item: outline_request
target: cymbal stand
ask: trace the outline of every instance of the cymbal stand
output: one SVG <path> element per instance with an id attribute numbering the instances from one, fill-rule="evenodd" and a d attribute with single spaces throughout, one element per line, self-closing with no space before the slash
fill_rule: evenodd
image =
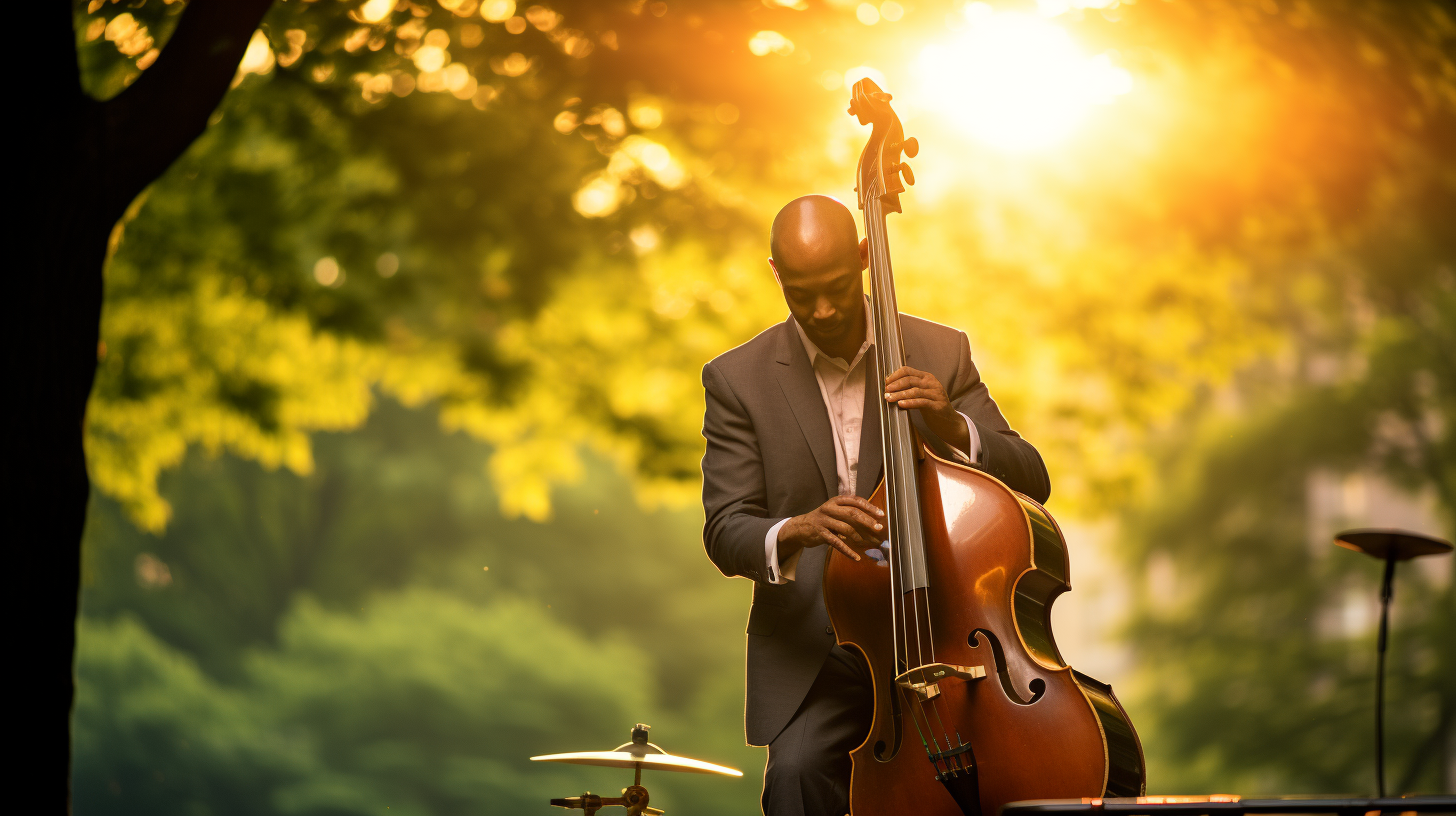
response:
<path id="1" fill-rule="evenodd" d="M 1393 592 L 1393 586 L 1397 562 L 1428 555 L 1450 554 L 1454 547 L 1446 541 L 1412 531 L 1396 529 L 1367 528 L 1343 531 L 1335 536 L 1335 543 L 1343 548 L 1363 553 L 1385 562 L 1380 593 L 1381 608 L 1377 646 L 1377 662 L 1375 680 L 1375 766 L 1378 795 L 1385 797 L 1384 748 L 1384 703 L 1386 655 L 1389 637 L 1389 615 Z"/>
<path id="2" fill-rule="evenodd" d="M 1393 595 L 1393 584 L 1396 562 L 1396 553 L 1393 549 L 1386 556 L 1380 596 L 1381 606 L 1381 614 L 1378 633 L 1377 652 L 1375 719 L 1375 760 L 1378 796 L 1385 797 L 1384 746 L 1384 725 L 1383 720 L 1385 668 L 1388 634 L 1389 611 Z"/>
<path id="3" fill-rule="evenodd" d="M 649 793 L 645 787 L 641 786 L 641 766 L 637 765 L 634 784 L 624 789 L 621 797 L 605 797 L 587 792 L 581 796 L 551 799 L 549 804 L 559 807 L 584 810 L 585 816 L 594 816 L 595 812 L 603 807 L 620 806 L 626 808 L 627 816 L 662 816 L 665 811 L 648 806 L 650 799 Z"/>

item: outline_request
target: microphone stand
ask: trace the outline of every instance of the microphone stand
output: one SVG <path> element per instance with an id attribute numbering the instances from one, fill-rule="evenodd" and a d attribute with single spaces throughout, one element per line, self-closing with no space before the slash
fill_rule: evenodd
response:
<path id="1" fill-rule="evenodd" d="M 1375 684 L 1375 770 L 1379 797 L 1384 798 L 1386 793 L 1384 766 L 1384 694 L 1385 664 L 1389 635 L 1389 610 L 1391 604 L 1396 563 L 1425 555 L 1450 554 L 1453 549 L 1451 544 L 1436 538 L 1405 530 L 1373 528 L 1350 530 L 1337 534 L 1334 543 L 1341 547 L 1366 554 L 1385 562 L 1380 594 L 1381 613 L 1377 645 L 1377 662 Z"/>

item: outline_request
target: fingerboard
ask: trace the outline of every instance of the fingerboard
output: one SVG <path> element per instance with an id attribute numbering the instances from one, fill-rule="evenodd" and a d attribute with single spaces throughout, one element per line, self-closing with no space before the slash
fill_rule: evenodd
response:
<path id="1" fill-rule="evenodd" d="M 916 466 L 918 441 L 907 411 L 891 407 L 882 398 L 876 401 L 880 408 L 889 536 L 892 561 L 897 568 L 892 575 L 898 592 L 907 593 L 929 586 Z M 863 210 L 869 249 L 871 317 L 875 331 L 875 355 L 881 380 L 876 385 L 883 395 L 884 378 L 906 363 L 886 230 L 886 221 L 879 190 L 876 184 L 867 196 Z"/>

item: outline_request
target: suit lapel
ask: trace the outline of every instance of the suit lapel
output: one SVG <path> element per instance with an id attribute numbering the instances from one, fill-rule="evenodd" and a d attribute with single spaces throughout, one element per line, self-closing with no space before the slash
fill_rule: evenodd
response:
<path id="1" fill-rule="evenodd" d="M 782 324 L 780 347 L 776 360 L 775 372 L 778 383 L 810 448 L 822 476 L 827 496 L 837 495 L 837 476 L 832 431 L 826 408 L 811 363 L 791 319 Z"/>
<path id="2" fill-rule="evenodd" d="M 875 354 L 866 354 L 866 380 L 856 484 L 856 494 L 863 498 L 870 498 L 880 481 L 883 461 L 881 410 L 886 406 L 883 396 L 883 377 L 879 376 Z"/>

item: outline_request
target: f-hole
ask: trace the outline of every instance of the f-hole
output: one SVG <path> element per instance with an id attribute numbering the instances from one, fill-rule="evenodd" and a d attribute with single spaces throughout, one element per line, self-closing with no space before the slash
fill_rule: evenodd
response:
<path id="1" fill-rule="evenodd" d="M 889 693 L 891 728 L 893 736 L 893 746 L 887 746 L 883 740 L 877 740 L 873 748 L 873 755 L 878 761 L 889 762 L 897 755 L 902 743 L 902 732 L 903 722 L 899 694 L 895 693 L 896 687 L 892 685 Z"/>
<path id="2" fill-rule="evenodd" d="M 968 645 L 973 648 L 979 648 L 978 636 L 984 635 L 991 648 L 999 680 L 1005 694 L 1018 705 L 1031 705 L 1038 701 L 1046 690 L 1046 683 L 1040 678 L 1035 678 L 1028 685 L 1032 694 L 1029 699 L 1023 699 L 1015 688 L 1008 669 L 1003 648 L 998 639 L 992 632 L 984 629 L 976 629 L 968 637 Z"/>

